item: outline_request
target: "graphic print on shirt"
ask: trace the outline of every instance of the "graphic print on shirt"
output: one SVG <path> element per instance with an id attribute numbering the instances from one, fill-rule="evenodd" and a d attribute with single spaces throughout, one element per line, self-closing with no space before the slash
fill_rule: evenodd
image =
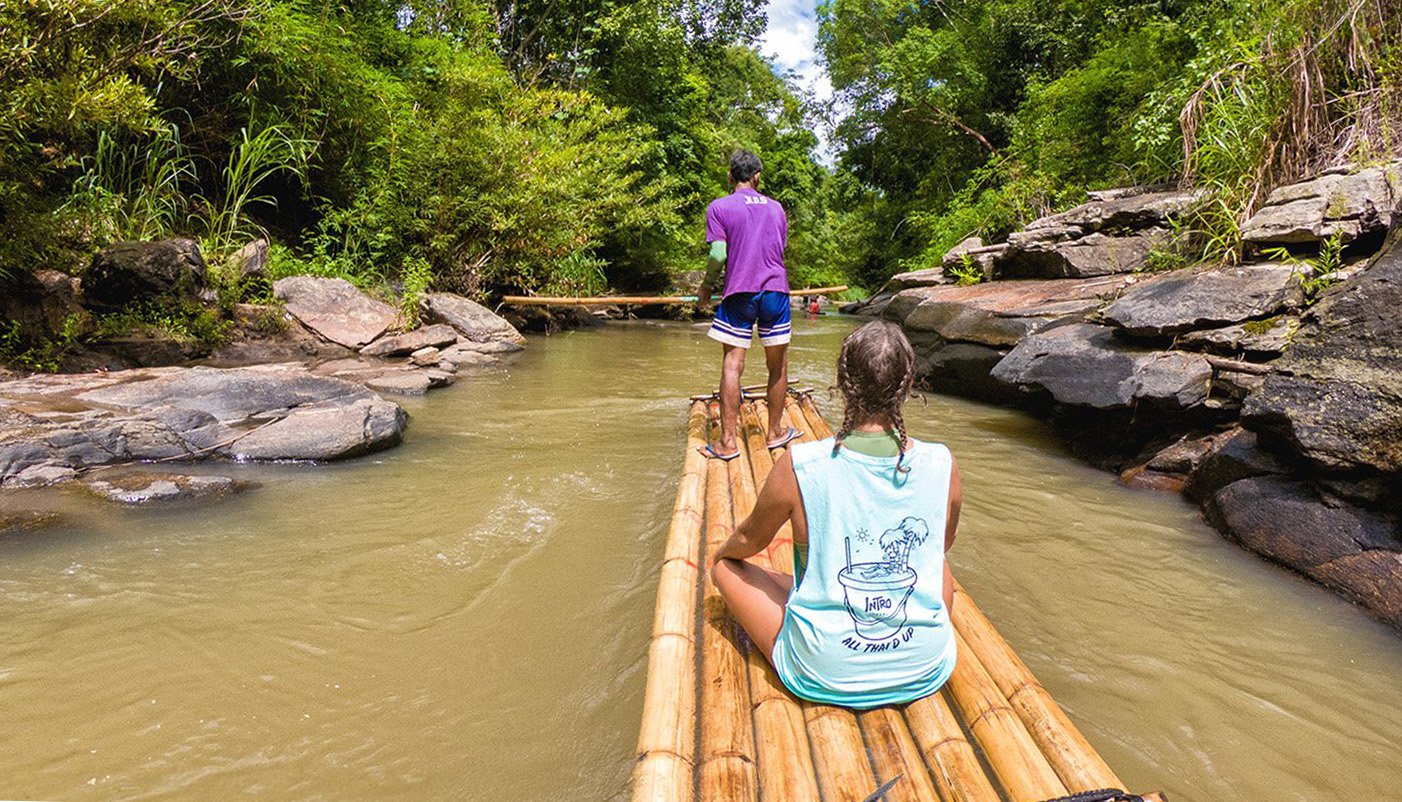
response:
<path id="1" fill-rule="evenodd" d="M 878 542 L 883 558 L 876 561 L 852 563 L 852 538 L 844 538 L 847 554 L 846 567 L 839 571 L 838 580 L 844 590 L 845 607 L 853 620 L 856 634 L 865 641 L 889 641 L 899 635 L 907 620 L 907 603 L 919 575 L 908 565 L 911 551 L 928 539 L 929 527 L 923 519 L 907 517 L 896 526 L 882 533 Z M 859 543 L 871 541 L 863 530 L 858 537 Z M 856 641 L 846 644 L 851 648 L 856 648 Z M 891 643 L 891 648 L 899 644 L 898 640 Z"/>

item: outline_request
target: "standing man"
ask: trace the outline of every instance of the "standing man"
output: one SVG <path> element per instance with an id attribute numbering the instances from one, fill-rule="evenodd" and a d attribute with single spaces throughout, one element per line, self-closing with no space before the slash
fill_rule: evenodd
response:
<path id="1" fill-rule="evenodd" d="M 784 256 L 788 233 L 787 218 L 781 204 L 757 191 L 762 166 L 758 156 L 742 149 L 731 155 L 728 180 L 735 188 L 731 195 L 716 199 L 708 206 L 706 235 L 710 248 L 707 270 L 698 294 L 698 309 L 704 310 L 710 301 L 712 284 L 723 267 L 725 276 L 722 298 L 708 335 L 722 344 L 723 354 L 720 390 L 721 430 L 719 442 L 702 447 L 704 455 L 728 461 L 739 455 L 737 432 L 743 368 L 756 323 L 768 370 L 768 419 L 767 441 L 770 448 L 780 448 L 803 433 L 780 424 L 787 391 L 787 349 L 791 336 L 790 296 Z"/>

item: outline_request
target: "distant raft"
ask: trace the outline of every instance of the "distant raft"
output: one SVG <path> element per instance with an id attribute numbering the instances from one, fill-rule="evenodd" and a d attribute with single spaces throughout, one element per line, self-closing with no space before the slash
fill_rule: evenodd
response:
<path id="1" fill-rule="evenodd" d="M 765 402 L 747 395 L 741 411 L 742 457 L 728 462 L 707 459 L 696 451 L 718 425 L 715 399 L 701 396 L 691 401 L 685 460 L 661 568 L 633 790 L 634 802 L 688 802 L 692 800 L 773 800 L 777 802 L 1001 802 L 1164 800 L 1160 794 L 1136 796 L 1120 791 L 1122 783 L 965 592 L 957 585 L 953 616 L 960 654 L 953 676 L 938 694 L 912 703 L 859 712 L 800 700 L 786 690 L 764 656 L 750 644 L 702 567 L 705 554 L 721 545 L 750 510 L 774 462 L 764 436 Z M 784 422 L 805 431 L 804 440 L 825 438 L 833 432 L 805 392 L 787 398 Z M 790 571 L 794 551 L 787 524 L 766 551 L 750 560 L 761 567 Z"/>

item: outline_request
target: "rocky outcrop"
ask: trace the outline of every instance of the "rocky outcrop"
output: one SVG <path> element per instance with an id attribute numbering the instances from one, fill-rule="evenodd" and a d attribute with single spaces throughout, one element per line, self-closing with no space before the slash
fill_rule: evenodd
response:
<path id="1" fill-rule="evenodd" d="M 1177 190 L 1150 192 L 1112 192 L 1093 194 L 1090 201 L 1067 211 L 1036 220 L 1021 231 L 1010 235 L 1005 247 L 992 257 L 994 278 L 1059 278 L 1100 276 L 1134 272 L 1146 264 L 1152 250 L 1172 243 L 1171 222 L 1191 211 L 1203 199 L 1201 193 Z"/>
<path id="2" fill-rule="evenodd" d="M 94 256 L 91 265 L 83 276 L 83 293 L 87 305 L 100 310 L 116 310 L 137 302 L 155 306 L 164 306 L 173 303 L 198 303 L 200 291 L 204 288 L 207 269 L 198 246 L 193 240 L 177 238 L 153 242 L 122 242 L 103 248 Z"/>
<path id="3" fill-rule="evenodd" d="M 1402 197 L 1402 165 L 1395 163 L 1384 166 L 1359 169 L 1345 167 L 1330 171 L 1308 180 L 1276 188 L 1268 196 L 1263 206 L 1242 226 L 1242 237 L 1248 243 L 1261 247 L 1311 244 L 1336 236 L 1345 244 L 1373 235 L 1380 235 L 1390 228 Z"/>
<path id="4" fill-rule="evenodd" d="M 459 338 L 458 331 L 452 327 L 444 324 L 434 324 L 400 334 L 383 336 L 360 350 L 361 355 L 385 358 L 407 356 L 421 349 L 431 347 L 438 348 L 456 344 Z"/>
<path id="5" fill-rule="evenodd" d="M 295 276 L 279 280 L 274 285 L 274 295 L 285 303 L 287 311 L 303 325 L 328 341 L 357 350 L 369 344 L 399 321 L 399 314 L 393 307 L 370 298 L 345 279 L 307 276 Z"/>
<path id="6" fill-rule="evenodd" d="M 408 420 L 402 409 L 355 383 L 311 374 L 304 365 L 288 364 L 234 369 L 174 368 L 31 377 L 0 384 L 0 486 L 34 484 L 37 476 L 63 481 L 92 466 L 148 460 L 194 460 L 221 457 L 270 460 L 331 460 L 355 456 L 398 444 Z"/>
<path id="7" fill-rule="evenodd" d="M 0 290 L 0 321 L 16 328 L 16 332 L 22 342 L 33 342 L 53 337 L 64 329 L 71 316 L 84 314 L 80 303 L 79 280 L 64 273 L 51 270 L 40 270 L 33 273 L 19 273 Z"/>
<path id="8" fill-rule="evenodd" d="M 1274 263 L 1199 270 L 1179 270 L 1133 286 L 1103 311 L 1103 318 L 1130 335 L 1141 337 L 1162 337 L 1271 317 L 1303 306 L 1304 296 L 1297 268 Z"/>
<path id="9" fill-rule="evenodd" d="M 1079 278 L 1141 251 L 1137 238 L 1158 237 L 1197 200 L 1192 193 L 1111 194 L 1013 233 L 995 261 L 995 281 L 970 287 L 913 286 L 890 293 L 880 314 L 901 323 L 917 350 L 921 383 L 934 389 L 1024 407 L 1051 420 L 1081 455 L 1118 472 L 1125 485 L 1185 492 L 1226 536 L 1349 597 L 1402 628 L 1402 339 L 1402 238 L 1388 244 L 1364 267 L 1361 257 L 1381 230 L 1395 221 L 1396 178 L 1381 169 L 1330 174 L 1274 193 L 1255 230 L 1267 232 L 1272 216 L 1309 210 L 1313 217 L 1289 230 L 1279 226 L 1258 242 L 1300 244 L 1336 234 L 1351 244 L 1333 287 L 1311 307 L 1302 284 L 1305 263 L 1263 263 Z"/>
<path id="10" fill-rule="evenodd" d="M 1393 474 L 1402 473 L 1402 249 L 1394 245 L 1362 272 L 1318 304 L 1295 335 L 1288 353 L 1274 364 L 1276 371 L 1265 379 L 1262 389 L 1248 398 L 1242 416 L 1250 428 L 1287 441 L 1304 456 L 1327 469 L 1361 469 Z"/>
<path id="11" fill-rule="evenodd" d="M 424 296 L 421 306 L 425 319 L 431 322 L 447 324 L 461 334 L 465 339 L 477 342 L 499 341 L 523 346 L 525 340 L 518 330 L 508 322 L 485 307 L 462 296 L 446 293 L 429 293 Z"/>

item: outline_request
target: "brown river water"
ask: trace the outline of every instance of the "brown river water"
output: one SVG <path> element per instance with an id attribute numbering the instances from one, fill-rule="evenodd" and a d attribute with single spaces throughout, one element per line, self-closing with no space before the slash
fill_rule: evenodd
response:
<path id="1" fill-rule="evenodd" d="M 0 539 L 0 798 L 87 799 L 338 799 L 625 800 L 641 707 L 656 574 L 681 461 L 687 396 L 714 381 L 719 351 L 695 326 L 634 323 L 537 339 L 515 363 L 406 404 L 414 418 L 405 445 L 380 455 L 338 465 L 213 466 L 264 485 L 252 493 L 203 509 L 131 512 L 59 491 L 49 501 L 76 516 L 73 527 Z M 952 557 L 955 572 L 1043 682 L 1133 789 L 1165 789 L 1173 800 L 1376 800 L 1402 798 L 1402 637 L 1327 592 L 1224 541 L 1178 496 L 1122 488 L 1112 476 L 1076 462 L 1037 422 L 1015 412 L 933 396 L 908 411 L 912 435 L 950 443 L 965 474 L 966 518 Z M 794 380 L 826 388 L 846 320 L 795 321 Z"/>

